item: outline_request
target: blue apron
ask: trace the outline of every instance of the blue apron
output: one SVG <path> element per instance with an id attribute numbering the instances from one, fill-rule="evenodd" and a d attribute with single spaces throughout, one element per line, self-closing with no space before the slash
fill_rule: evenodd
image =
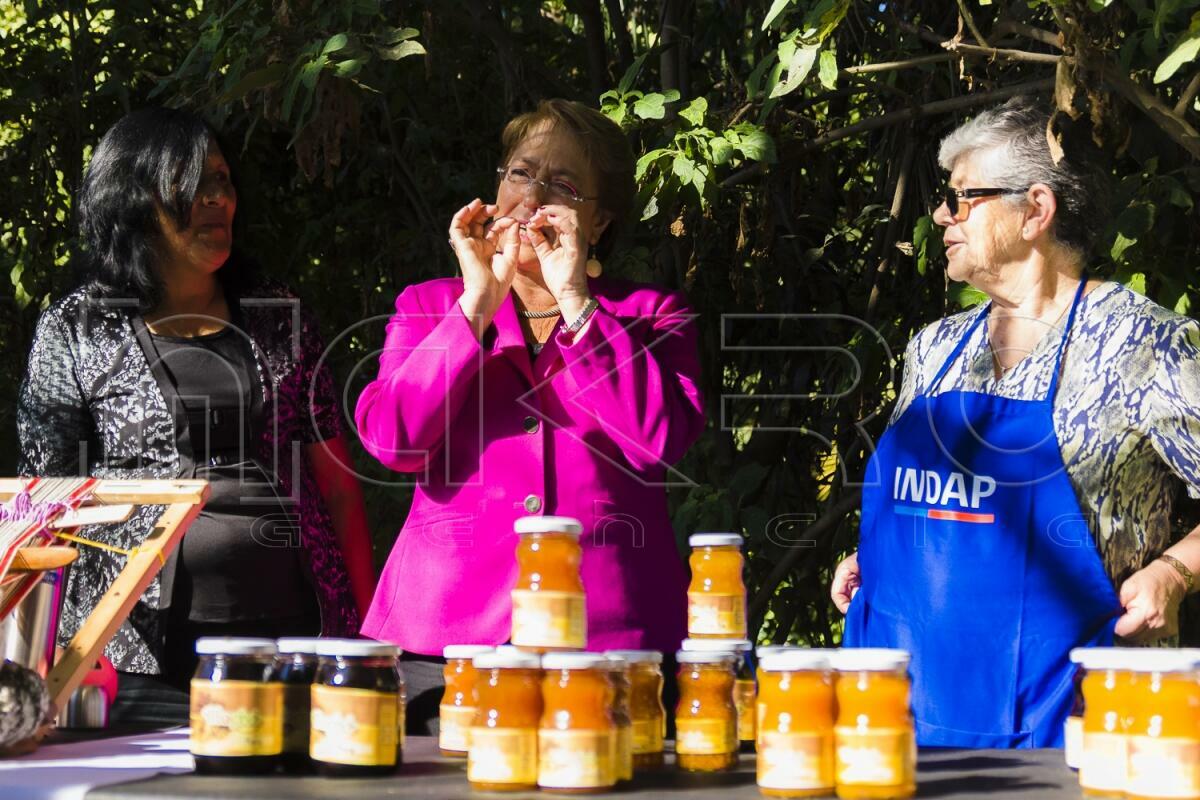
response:
<path id="1" fill-rule="evenodd" d="M 985 307 L 939 370 L 927 392 L 918 396 L 882 437 L 866 471 L 874 480 L 863 492 L 859 564 L 862 583 L 847 612 L 844 646 L 901 648 L 912 652 L 913 708 L 920 745 L 986 748 L 1062 747 L 1063 724 L 1072 704 L 1072 669 L 1067 656 L 1072 647 L 1110 645 L 1120 606 L 1067 476 L 1053 425 L 1052 410 L 1064 351 L 1087 277 L 1077 291 L 1057 353 L 1047 396 L 1040 400 L 1008 399 L 978 392 L 952 391 L 930 396 L 990 309 Z"/>

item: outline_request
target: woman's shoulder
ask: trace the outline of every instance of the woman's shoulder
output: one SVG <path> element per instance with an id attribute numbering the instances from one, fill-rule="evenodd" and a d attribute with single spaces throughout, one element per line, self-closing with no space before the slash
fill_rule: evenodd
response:
<path id="1" fill-rule="evenodd" d="M 1195 319 L 1167 308 L 1127 286 L 1115 281 L 1108 281 L 1096 288 L 1089 296 L 1089 319 L 1102 321 L 1105 328 L 1110 331 L 1125 327 L 1134 328 L 1140 337 L 1148 333 L 1172 339 L 1182 330 L 1194 328 L 1200 325 Z"/>
<path id="2" fill-rule="evenodd" d="M 690 311 L 690 306 L 684 293 L 678 290 L 673 290 L 657 285 L 616 278 L 602 277 L 588 279 L 589 289 L 600 304 L 608 306 L 612 310 L 622 314 L 655 315 Z"/>
<path id="3" fill-rule="evenodd" d="M 911 340 L 907 350 L 909 358 L 916 357 L 920 359 L 931 351 L 953 347 L 959 340 L 981 312 L 980 306 L 976 306 L 939 319 L 922 327 Z"/>

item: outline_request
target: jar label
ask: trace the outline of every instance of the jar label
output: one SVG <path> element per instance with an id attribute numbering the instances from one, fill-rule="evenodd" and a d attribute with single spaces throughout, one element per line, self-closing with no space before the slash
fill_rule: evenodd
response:
<path id="1" fill-rule="evenodd" d="M 474 719 L 476 708 L 468 706 L 458 706 L 447 704 L 441 704 L 439 710 L 439 746 L 441 750 L 466 753 L 468 749 L 468 731 Z"/>
<path id="2" fill-rule="evenodd" d="M 698 592 L 688 592 L 688 635 L 706 635 L 739 638 L 746 635 L 745 601 L 744 594 L 721 594 Z"/>
<path id="3" fill-rule="evenodd" d="M 738 716 L 738 738 L 742 741 L 754 741 L 755 737 L 757 709 L 756 705 L 757 695 L 757 688 L 754 680 L 740 679 L 735 682 L 734 698 Z"/>
<path id="4" fill-rule="evenodd" d="M 1158 798 L 1200 798 L 1200 739 L 1160 738 L 1145 736 L 1131 736 L 1128 740 L 1128 778 L 1126 786 L 1126 794 Z"/>
<path id="5" fill-rule="evenodd" d="M 221 757 L 266 756 L 281 754 L 283 745 L 283 688 L 281 684 L 239 680 L 224 680 L 217 682 L 196 679 L 190 682 L 190 748 L 193 755 Z"/>
<path id="6" fill-rule="evenodd" d="M 396 762 L 401 730 L 404 723 L 403 707 L 398 694 L 370 690 L 313 685 L 311 699 L 312 704 L 310 755 L 315 760 L 329 763 L 362 766 L 394 766 Z"/>
<path id="7" fill-rule="evenodd" d="M 581 649 L 586 646 L 586 615 L 584 595 L 579 593 L 544 591 L 512 590 L 512 643 L 517 646 Z"/>
<path id="8" fill-rule="evenodd" d="M 832 734 L 806 733 L 783 733 L 775 731 L 763 731 L 758 742 L 758 785 L 763 788 L 785 790 L 806 790 L 829 789 L 834 786 L 834 743 Z"/>
<path id="9" fill-rule="evenodd" d="M 631 780 L 633 775 L 633 729 L 632 724 L 618 725 L 613 740 L 615 744 L 615 754 L 614 761 L 617 780 Z"/>
<path id="10" fill-rule="evenodd" d="M 654 717 L 647 719 L 635 719 L 632 724 L 633 746 L 633 754 L 641 754 L 658 753 L 664 751 L 664 719 L 660 717 Z"/>
<path id="11" fill-rule="evenodd" d="M 476 726 L 469 728 L 468 780 L 477 783 L 536 785 L 538 778 L 538 731 L 534 728 L 489 728 Z"/>
<path id="12" fill-rule="evenodd" d="M 1101 791 L 1119 793 L 1125 790 L 1127 775 L 1127 753 L 1128 737 L 1122 734 L 1084 732 L 1083 739 L 1083 748 L 1080 759 L 1079 778 L 1081 787 Z"/>
<path id="13" fill-rule="evenodd" d="M 1069 716 L 1064 723 L 1065 762 L 1069 768 L 1078 770 L 1080 765 L 1080 756 L 1083 746 L 1083 722 L 1081 716 Z"/>
<path id="14" fill-rule="evenodd" d="M 708 718 L 677 718 L 676 752 L 680 754 L 695 755 L 710 755 L 736 752 L 738 748 L 736 720 L 730 719 Z"/>
<path id="15" fill-rule="evenodd" d="M 284 697 L 283 710 L 283 753 L 308 755 L 309 747 L 311 684 L 285 684 L 283 690 Z"/>
<path id="16" fill-rule="evenodd" d="M 886 728 L 863 730 L 853 727 L 839 727 L 835 729 L 836 743 L 836 783 L 850 785 L 885 786 L 901 786 L 911 784 L 915 779 L 916 749 L 914 733 L 910 728 Z"/>
<path id="17" fill-rule="evenodd" d="M 613 760 L 615 748 L 613 744 L 615 738 L 613 732 L 586 730 L 551 730 L 543 729 L 538 731 L 538 786 L 550 788 L 592 788 L 610 786 L 615 782 L 616 770 Z"/>

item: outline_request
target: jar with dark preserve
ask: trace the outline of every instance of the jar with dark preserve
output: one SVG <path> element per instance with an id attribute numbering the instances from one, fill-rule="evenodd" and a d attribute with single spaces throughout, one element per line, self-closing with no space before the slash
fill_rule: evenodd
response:
<path id="1" fill-rule="evenodd" d="M 404 680 L 398 664 L 399 651 L 396 646 L 371 640 L 321 639 L 317 647 L 319 662 L 311 696 L 310 755 L 319 774 L 329 777 L 365 777 L 392 774 L 402 762 L 405 701 Z"/>
<path id="2" fill-rule="evenodd" d="M 275 641 L 267 639 L 205 637 L 196 641 L 199 663 L 190 684 L 190 748 L 198 775 L 246 775 L 269 773 L 277 767 L 282 749 L 282 685 L 271 680 L 271 668 L 276 649 Z"/>
<path id="3" fill-rule="evenodd" d="M 610 651 L 605 656 L 609 664 L 609 673 L 613 688 L 613 699 L 611 709 L 615 728 L 613 737 L 614 753 L 612 762 L 616 770 L 616 778 L 618 782 L 632 780 L 634 769 L 634 752 L 632 706 L 632 663 L 622 656 Z"/>
<path id="4" fill-rule="evenodd" d="M 283 771 L 290 774 L 303 774 L 312 772 L 313 764 L 309 755 L 309 740 L 311 709 L 311 686 L 316 676 L 318 660 L 316 653 L 317 637 L 287 637 L 276 640 L 277 651 L 271 671 L 271 680 L 282 684 L 283 700 L 283 749 L 280 758 L 280 765 Z"/>

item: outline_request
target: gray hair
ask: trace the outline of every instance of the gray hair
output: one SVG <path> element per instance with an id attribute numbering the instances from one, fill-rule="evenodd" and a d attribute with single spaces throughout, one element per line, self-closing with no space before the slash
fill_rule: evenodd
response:
<path id="1" fill-rule="evenodd" d="M 1050 234 L 1059 244 L 1076 252 L 1086 261 L 1104 232 L 1109 211 L 1107 174 L 1098 166 L 1092 154 L 1064 143 L 1064 155 L 1055 163 L 1047 138 L 1051 110 L 1029 98 L 1018 96 L 1000 106 L 986 110 L 945 137 L 940 146 L 938 160 L 943 169 L 951 171 L 960 159 L 987 152 L 995 157 L 978 165 L 988 186 L 1000 188 L 1022 188 L 1038 183 L 1048 186 L 1056 196 L 1057 208 Z M 1005 195 L 1002 199 L 1016 206 L 1027 202 L 1023 195 Z"/>

